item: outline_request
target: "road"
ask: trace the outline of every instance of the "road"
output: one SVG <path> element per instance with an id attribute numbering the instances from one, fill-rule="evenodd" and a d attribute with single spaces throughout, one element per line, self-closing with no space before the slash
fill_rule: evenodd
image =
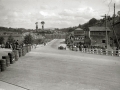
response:
<path id="1" fill-rule="evenodd" d="M 60 40 L 58 39 L 52 41 L 45 46 L 40 46 L 42 45 L 37 46 L 37 48 L 26 54 L 26 56 L 19 58 L 19 60 L 14 64 L 7 68 L 7 70 L 1 73 L 0 74 L 0 88 L 3 90 L 120 90 L 120 57 L 105 56 L 100 55 L 86 54 L 79 51 L 62 50 L 58 50 L 57 47 L 60 43 L 64 41 L 63 39 Z"/>

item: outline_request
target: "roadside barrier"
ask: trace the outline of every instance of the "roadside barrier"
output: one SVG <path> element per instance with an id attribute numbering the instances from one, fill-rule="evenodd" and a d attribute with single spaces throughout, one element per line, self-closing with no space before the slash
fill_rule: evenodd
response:
<path id="1" fill-rule="evenodd" d="M 3 57 L 1 58 L 6 60 L 6 65 L 7 67 L 10 66 L 10 60 L 9 56 L 1 56 Z"/>
<path id="2" fill-rule="evenodd" d="M 22 55 L 22 49 L 20 47 L 19 52 L 19 57 L 23 56 Z"/>
<path id="3" fill-rule="evenodd" d="M 5 71 L 6 67 L 6 60 L 4 59 L 0 59 L 1 71 Z"/>
<path id="4" fill-rule="evenodd" d="M 120 58 L 120 50 L 110 50 L 112 51 L 105 49 L 94 49 L 86 48 L 82 48 L 82 52 L 85 53 L 95 54 L 104 55 L 117 56 L 119 56 Z"/>
<path id="5" fill-rule="evenodd" d="M 25 56 L 26 54 L 26 49 L 25 45 L 22 49 L 22 56 Z"/>
<path id="6" fill-rule="evenodd" d="M 13 52 L 9 53 L 8 54 L 8 55 L 10 59 L 10 64 L 13 64 L 15 61 L 15 56 Z"/>
<path id="7" fill-rule="evenodd" d="M 119 53 L 119 57 L 120 55 L 120 50 L 118 51 Z"/>
<path id="8" fill-rule="evenodd" d="M 22 55 L 22 49 L 20 48 L 16 49 L 18 50 L 19 56 L 20 58 Z"/>
<path id="9" fill-rule="evenodd" d="M 30 52 L 32 48 L 30 44 Z"/>
<path id="10" fill-rule="evenodd" d="M 28 52 L 32 51 L 31 50 L 31 45 L 28 45 Z"/>
<path id="11" fill-rule="evenodd" d="M 14 64 L 15 63 L 15 61 L 18 61 L 19 57 L 21 57 L 21 56 L 25 56 L 27 52 L 27 53 L 30 52 L 33 46 L 30 45 L 24 46 L 22 48 L 18 48 L 17 50 L 14 50 L 12 52 L 9 52 L 7 56 L 2 56 L 2 59 L 0 59 L 0 73 L 1 71 L 5 71 L 6 70 L 6 67 L 10 66 L 10 64 Z M 35 45 L 34 47 L 36 47 Z M 34 49 L 35 49 L 35 48 Z"/>
<path id="12" fill-rule="evenodd" d="M 28 46 L 25 46 L 26 52 L 26 53 L 30 52 L 28 50 Z"/>
<path id="13" fill-rule="evenodd" d="M 18 61 L 19 57 L 19 51 L 17 50 L 13 50 L 14 55 L 15 59 L 15 61 Z"/>

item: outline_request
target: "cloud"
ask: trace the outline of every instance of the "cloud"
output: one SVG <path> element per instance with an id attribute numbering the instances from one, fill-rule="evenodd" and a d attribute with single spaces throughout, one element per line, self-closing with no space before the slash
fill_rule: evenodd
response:
<path id="1" fill-rule="evenodd" d="M 49 9 L 50 10 L 57 9 L 57 6 L 52 6 L 46 5 L 42 5 L 40 6 L 41 10 L 48 10 Z"/>
<path id="2" fill-rule="evenodd" d="M 107 6 L 110 0 L 106 1 L 105 4 L 101 3 L 100 4 L 101 0 L 91 0 L 92 1 L 86 0 L 49 0 L 51 1 L 45 0 L 1 0 L 0 3 L 0 24 L 4 26 L 22 27 L 22 26 L 26 28 L 35 28 L 35 22 L 39 22 L 43 21 L 47 22 L 45 24 L 46 27 L 65 27 L 76 26 L 76 25 L 85 23 L 90 19 L 94 17 L 94 18 L 98 19 L 100 18 L 100 14 L 104 15 L 107 11 L 108 10 L 108 6 Z M 119 3 L 120 0 L 114 0 L 117 4 Z M 99 9 L 104 9 L 100 11 Z M 93 4 L 93 1 L 94 1 L 95 4 Z"/>
<path id="3" fill-rule="evenodd" d="M 63 16 L 73 16 L 75 18 L 80 17 L 86 19 L 90 19 L 94 17 L 98 18 L 99 17 L 98 13 L 93 10 L 93 8 L 89 7 L 82 7 L 84 8 L 72 9 L 74 10 L 65 9 L 64 11 L 60 12 L 60 15 Z"/>

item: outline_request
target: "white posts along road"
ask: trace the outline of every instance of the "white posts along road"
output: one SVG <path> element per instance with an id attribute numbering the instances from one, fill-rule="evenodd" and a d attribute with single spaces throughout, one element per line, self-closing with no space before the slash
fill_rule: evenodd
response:
<path id="1" fill-rule="evenodd" d="M 61 40 L 58 39 L 54 40 L 53 40 L 46 45 L 47 46 L 41 45 L 37 46 L 37 48 L 28 53 L 23 57 L 22 57 L 16 62 L 12 65 L 8 67 L 6 71 L 0 73 L 0 89 L 3 90 L 15 90 L 14 88 L 18 88 L 16 90 L 120 90 L 120 57 L 107 56 L 101 55 L 96 55 L 83 53 L 79 51 L 62 50 L 58 50 L 58 46 L 61 42 L 65 40 L 61 39 Z"/>

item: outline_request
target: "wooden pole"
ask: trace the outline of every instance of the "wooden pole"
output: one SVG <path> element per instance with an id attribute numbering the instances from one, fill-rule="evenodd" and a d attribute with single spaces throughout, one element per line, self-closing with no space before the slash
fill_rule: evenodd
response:
<path id="1" fill-rule="evenodd" d="M 114 9 L 113 20 L 113 27 L 114 29 L 115 19 L 115 2 L 114 5 Z M 113 28 L 113 32 L 112 35 L 113 33 L 113 37 L 112 44 L 114 49 L 114 30 Z"/>
<path id="2" fill-rule="evenodd" d="M 107 17 L 105 13 L 105 24 L 106 37 L 106 49 L 108 49 L 108 40 L 107 27 L 107 18 L 106 17 Z"/>

